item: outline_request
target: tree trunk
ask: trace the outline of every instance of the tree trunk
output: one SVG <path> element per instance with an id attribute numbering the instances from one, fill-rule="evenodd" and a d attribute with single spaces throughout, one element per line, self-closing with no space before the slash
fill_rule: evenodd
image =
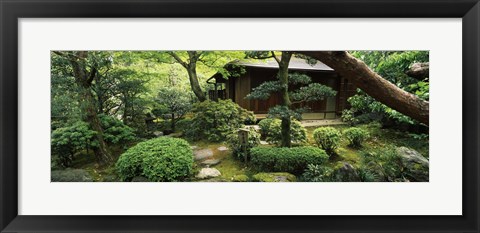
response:
<path id="1" fill-rule="evenodd" d="M 291 103 L 288 92 L 288 67 L 292 54 L 293 53 L 287 52 L 282 52 L 281 59 L 279 62 L 279 66 L 278 77 L 282 87 L 280 91 L 280 104 L 288 109 L 291 107 Z M 284 117 L 281 118 L 281 133 L 282 137 L 281 146 L 284 147 L 291 147 L 291 120 L 289 114 L 284 114 Z"/>
<path id="2" fill-rule="evenodd" d="M 171 129 L 174 134 L 175 130 L 175 126 L 176 122 L 175 119 L 175 115 L 173 112 L 171 115 Z"/>
<path id="3" fill-rule="evenodd" d="M 300 51 L 299 53 L 309 56 L 322 62 L 334 69 L 336 72 L 352 81 L 356 86 L 378 101 L 407 116 L 427 125 L 429 124 L 429 102 L 421 99 L 414 95 L 405 91 L 391 83 L 374 72 L 362 61 L 350 55 L 349 53 L 342 51 L 329 52 L 325 51 Z"/>
<path id="4" fill-rule="evenodd" d="M 200 86 L 197 75 L 196 70 L 196 64 L 194 63 L 190 63 L 188 68 L 187 69 L 191 88 L 195 95 L 201 103 L 202 102 L 206 100 L 206 98 L 205 94 L 203 91 Z"/>
<path id="5" fill-rule="evenodd" d="M 97 159 L 101 162 L 107 164 L 112 162 L 112 159 L 108 150 L 107 146 L 103 137 L 103 130 L 101 126 L 101 123 L 98 117 L 95 106 L 94 98 L 89 87 L 85 86 L 82 86 L 82 108 L 86 115 L 86 120 L 90 125 L 93 131 L 97 131 L 96 138 L 99 143 L 98 147 L 93 148 L 94 153 Z"/>
<path id="6" fill-rule="evenodd" d="M 76 82 L 81 90 L 81 106 L 82 110 L 86 115 L 85 120 L 89 123 L 92 130 L 97 131 L 96 138 L 99 143 L 98 148 L 93 149 L 96 157 L 100 162 L 105 163 L 110 163 L 112 160 L 106 144 L 103 137 L 103 130 L 99 119 L 96 111 L 97 109 L 95 103 L 94 97 L 92 93 L 92 83 L 97 72 L 96 68 L 91 68 L 89 73 L 86 68 L 87 66 L 85 61 L 88 56 L 88 51 L 80 51 L 76 52 L 74 56 L 69 58 L 70 63 L 72 66 L 73 72 Z"/>

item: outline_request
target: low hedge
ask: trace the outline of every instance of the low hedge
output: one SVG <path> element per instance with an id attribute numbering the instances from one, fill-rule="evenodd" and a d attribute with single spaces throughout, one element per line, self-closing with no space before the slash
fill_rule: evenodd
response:
<path id="1" fill-rule="evenodd" d="M 279 147 L 256 147 L 251 150 L 251 164 L 258 170 L 269 172 L 287 172 L 295 174 L 300 174 L 307 168 L 308 164 L 313 164 L 317 165 L 325 163 L 328 159 L 328 156 L 325 151 L 319 148 L 308 146 L 296 147 L 291 148 Z"/>

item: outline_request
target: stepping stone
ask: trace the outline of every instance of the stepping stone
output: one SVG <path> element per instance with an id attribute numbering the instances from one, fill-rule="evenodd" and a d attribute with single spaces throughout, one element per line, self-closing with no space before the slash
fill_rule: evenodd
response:
<path id="1" fill-rule="evenodd" d="M 208 167 L 216 165 L 220 163 L 220 160 L 218 159 L 208 159 L 206 160 L 201 162 L 202 165 L 204 165 Z"/>
<path id="2" fill-rule="evenodd" d="M 156 131 L 152 133 L 157 137 L 164 136 L 164 133 L 160 131 Z"/>
<path id="3" fill-rule="evenodd" d="M 269 143 L 265 141 L 262 141 L 261 139 L 260 144 L 263 145 L 268 145 Z"/>
<path id="4" fill-rule="evenodd" d="M 219 147 L 216 149 L 220 151 L 225 151 L 229 150 L 227 147 L 223 146 Z"/>
<path id="5" fill-rule="evenodd" d="M 221 175 L 220 171 L 214 168 L 202 168 L 198 174 L 197 173 L 196 178 L 205 179 L 210 178 L 217 177 Z"/>
<path id="6" fill-rule="evenodd" d="M 201 149 L 199 150 L 195 150 L 194 153 L 195 160 L 200 160 L 212 157 L 213 155 L 213 151 L 210 149 Z"/>
<path id="7" fill-rule="evenodd" d="M 198 148 L 198 146 L 191 146 L 191 149 L 194 150 Z"/>

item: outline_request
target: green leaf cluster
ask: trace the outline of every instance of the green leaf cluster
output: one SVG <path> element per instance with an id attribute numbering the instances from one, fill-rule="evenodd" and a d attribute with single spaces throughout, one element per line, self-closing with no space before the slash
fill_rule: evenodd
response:
<path id="1" fill-rule="evenodd" d="M 95 139 L 97 132 L 90 129 L 89 124 L 81 121 L 78 121 L 70 126 L 58 128 L 52 132 L 51 137 L 51 143 L 52 155 L 57 156 L 59 165 L 66 167 L 70 166 L 73 159 L 75 153 L 90 147 L 94 147 L 98 146 L 98 142 Z"/>
<path id="2" fill-rule="evenodd" d="M 356 148 L 360 148 L 365 140 L 368 139 L 369 135 L 368 131 L 365 130 L 360 128 L 355 127 L 351 127 L 343 131 L 343 135 L 349 140 L 351 146 L 355 147 Z"/>
<path id="3" fill-rule="evenodd" d="M 267 142 L 272 143 L 279 145 L 281 142 L 282 137 L 281 128 L 281 119 L 267 118 L 260 121 L 259 124 L 261 134 L 266 138 Z M 290 127 L 290 134 L 292 142 L 297 143 L 302 143 L 307 141 L 306 130 L 299 121 L 293 120 L 292 119 Z"/>
<path id="4" fill-rule="evenodd" d="M 230 133 L 244 126 L 245 120 L 254 118 L 253 113 L 244 109 L 229 99 L 227 100 L 220 100 L 217 102 L 208 100 L 200 103 L 195 103 L 191 111 L 193 115 L 191 119 L 191 125 L 185 132 L 187 137 L 197 140 L 205 139 L 214 142 L 224 141 Z"/>
<path id="5" fill-rule="evenodd" d="M 308 164 L 314 164 L 318 165 L 323 164 L 328 160 L 328 156 L 324 150 L 315 147 L 307 146 L 302 147 L 294 147 L 290 148 L 282 147 L 256 147 L 251 150 L 251 163 L 257 170 L 272 172 L 288 172 L 294 174 L 301 174 L 306 169 Z"/>
<path id="6" fill-rule="evenodd" d="M 129 181 L 138 176 L 144 176 L 150 181 L 156 182 L 173 181 L 180 181 L 185 179 L 191 174 L 193 166 L 193 152 L 187 141 L 178 138 L 164 137 L 158 138 L 139 143 L 129 149 L 121 155 L 116 164 L 116 169 L 122 181 Z"/>
<path id="7" fill-rule="evenodd" d="M 330 155 L 331 155 L 335 154 L 335 150 L 340 144 L 341 137 L 341 133 L 336 129 L 332 127 L 320 127 L 316 129 L 315 129 L 313 133 L 313 136 L 315 141 L 317 145 L 323 149 Z"/>

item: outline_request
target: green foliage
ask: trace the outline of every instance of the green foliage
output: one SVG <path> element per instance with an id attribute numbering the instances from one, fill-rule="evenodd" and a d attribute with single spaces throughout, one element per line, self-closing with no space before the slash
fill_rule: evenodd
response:
<path id="1" fill-rule="evenodd" d="M 404 170 L 401 159 L 396 152 L 395 148 L 391 147 L 384 147 L 386 148 L 375 149 L 371 149 L 367 151 L 363 151 L 361 155 L 362 156 L 361 167 L 360 171 L 364 173 L 369 173 L 363 175 L 367 181 L 390 181 L 388 182 L 396 181 L 404 179 Z"/>
<path id="2" fill-rule="evenodd" d="M 341 134 L 338 130 L 332 127 L 321 127 L 314 130 L 313 135 L 315 141 L 317 145 L 326 151 L 329 155 L 333 155 L 335 153 L 335 149 L 339 146 Z"/>
<path id="3" fill-rule="evenodd" d="M 153 112 L 156 116 L 165 115 L 170 118 L 171 126 L 171 130 L 175 132 L 175 127 L 177 122 L 185 116 L 192 107 L 193 100 L 191 95 L 186 92 L 179 89 L 173 88 L 163 88 L 159 90 L 158 95 L 156 100 L 157 104 L 157 108 Z"/>
<path id="4" fill-rule="evenodd" d="M 280 81 L 267 81 L 252 89 L 251 93 L 250 93 L 245 97 L 248 99 L 268 100 L 270 98 L 271 94 L 279 91 L 282 87 Z"/>
<path id="5" fill-rule="evenodd" d="M 260 132 L 262 137 L 265 139 L 270 131 L 270 127 L 275 120 L 278 120 L 274 118 L 266 118 L 262 120 L 258 123 L 258 125 L 260 128 Z"/>
<path id="6" fill-rule="evenodd" d="M 359 148 L 361 147 L 363 142 L 369 137 L 369 135 L 368 131 L 365 130 L 360 128 L 354 127 L 352 127 L 343 131 L 343 135 L 349 140 L 351 146 L 356 147 L 354 148 Z"/>
<path id="7" fill-rule="evenodd" d="M 227 142 L 229 146 L 232 150 L 232 155 L 236 158 L 240 160 L 244 161 L 244 157 L 245 155 L 241 144 L 238 135 L 238 131 L 234 131 L 229 135 L 227 137 Z M 256 132 L 254 128 L 248 128 L 248 141 L 247 145 L 245 145 L 247 160 L 250 160 L 251 155 L 250 150 L 260 144 L 260 135 Z"/>
<path id="8" fill-rule="evenodd" d="M 190 119 L 181 119 L 176 122 L 176 129 L 179 131 L 184 132 L 189 128 L 192 123 L 192 120 Z"/>
<path id="9" fill-rule="evenodd" d="M 323 100 L 327 97 L 332 97 L 336 96 L 336 91 L 329 87 L 318 83 L 312 83 L 308 85 L 301 87 L 300 88 L 289 93 L 289 95 L 292 101 L 297 102 L 310 102 Z"/>
<path id="10" fill-rule="evenodd" d="M 94 140 L 96 132 L 90 129 L 88 123 L 78 121 L 71 125 L 72 126 L 58 128 L 52 132 L 51 139 L 51 143 L 52 155 L 56 155 L 59 160 L 58 162 L 61 166 L 66 167 L 70 166 L 72 160 L 75 153 L 88 148 L 93 147 L 98 145 L 98 142 Z"/>
<path id="11" fill-rule="evenodd" d="M 297 180 L 296 179 L 295 175 L 285 172 L 279 172 L 275 173 L 260 173 L 253 175 L 253 181 L 260 182 L 294 182 Z"/>
<path id="12" fill-rule="evenodd" d="M 281 130 L 281 120 L 279 119 L 267 118 L 259 122 L 259 126 L 262 133 L 266 138 L 269 143 L 273 143 L 279 145 L 281 142 L 282 137 Z M 306 133 L 306 129 L 302 126 L 300 122 L 292 119 L 290 127 L 290 134 L 292 142 L 297 143 L 301 143 L 306 142 L 307 138 Z"/>
<path id="13" fill-rule="evenodd" d="M 289 77 L 288 82 L 291 85 L 303 85 L 298 88 L 293 90 L 288 93 L 291 100 L 298 103 L 305 102 L 310 102 L 315 101 L 322 100 L 327 97 L 331 97 L 336 95 L 336 91 L 329 87 L 318 83 L 311 83 L 311 78 L 305 74 L 297 73 L 290 73 L 288 77 Z M 280 81 L 276 80 L 274 81 L 267 81 L 252 89 L 251 93 L 246 96 L 247 99 L 254 99 L 265 100 L 269 99 L 272 94 L 281 91 L 283 87 Z"/>
<path id="14" fill-rule="evenodd" d="M 352 126 L 357 124 L 359 123 L 359 119 L 357 119 L 354 115 L 354 111 L 350 109 L 344 109 L 342 112 L 341 118 L 343 122 L 347 123 Z"/>
<path id="15" fill-rule="evenodd" d="M 406 71 L 410 68 L 412 64 L 419 62 L 429 62 L 429 51 L 355 51 L 350 53 L 364 62 L 373 70 L 387 80 L 406 91 L 416 95 L 421 98 L 427 100 L 429 99 L 429 87 L 428 76 L 423 80 L 417 80 L 406 75 Z M 351 116 L 357 119 L 358 123 L 367 123 L 374 120 L 381 120 L 385 123 L 392 119 L 397 124 L 404 124 L 413 125 L 419 123 L 377 101 L 363 92 L 359 92 L 348 100 L 351 106 Z"/>
<path id="16" fill-rule="evenodd" d="M 306 146 L 304 147 L 294 147 L 290 148 L 282 147 L 256 147 L 251 150 L 251 163 L 257 170 L 272 172 L 289 172 L 295 174 L 300 174 L 306 169 L 308 164 L 312 164 L 319 165 L 325 163 L 328 159 L 328 155 L 322 150 L 315 147 Z"/>
<path id="17" fill-rule="evenodd" d="M 373 98 L 367 95 L 360 91 L 359 94 L 352 96 L 348 100 L 351 106 L 350 110 L 353 114 L 357 123 L 368 123 L 374 121 L 384 121 L 388 119 L 394 120 L 400 123 L 415 124 L 415 121 L 409 117 L 402 114 L 396 111 L 377 101 Z"/>
<path id="18" fill-rule="evenodd" d="M 122 181 L 128 181 L 137 176 L 144 176 L 150 181 L 158 182 L 167 181 L 181 181 L 191 174 L 193 166 L 193 152 L 188 142 L 182 139 L 167 137 L 158 138 L 139 143 L 135 146 L 129 149 L 121 155 L 116 164 L 117 171 Z"/>
<path id="19" fill-rule="evenodd" d="M 249 181 L 249 177 L 247 175 L 243 175 L 244 174 L 240 175 L 236 175 L 232 177 L 232 181 L 235 182 L 247 182 Z"/>
<path id="20" fill-rule="evenodd" d="M 193 115 L 191 124 L 189 128 L 186 132 L 186 136 L 195 140 L 205 139 L 209 141 L 216 142 L 225 140 L 230 133 L 242 127 L 245 120 L 245 116 L 249 115 L 248 111 L 242 108 L 237 104 L 228 99 L 229 100 L 220 100 L 216 102 L 208 100 L 206 101 L 194 104 L 192 110 Z"/>
<path id="21" fill-rule="evenodd" d="M 110 144 L 121 144 L 129 142 L 135 140 L 136 138 L 134 131 L 135 130 L 126 125 L 121 121 L 113 117 L 102 114 L 98 116 L 100 118 L 102 128 L 104 129 L 103 134 L 105 141 Z"/>
<path id="22" fill-rule="evenodd" d="M 305 171 L 302 175 L 302 180 L 308 182 L 327 182 L 331 181 L 331 177 L 334 170 L 330 168 L 325 166 L 320 165 L 308 164 L 307 168 Z"/>

